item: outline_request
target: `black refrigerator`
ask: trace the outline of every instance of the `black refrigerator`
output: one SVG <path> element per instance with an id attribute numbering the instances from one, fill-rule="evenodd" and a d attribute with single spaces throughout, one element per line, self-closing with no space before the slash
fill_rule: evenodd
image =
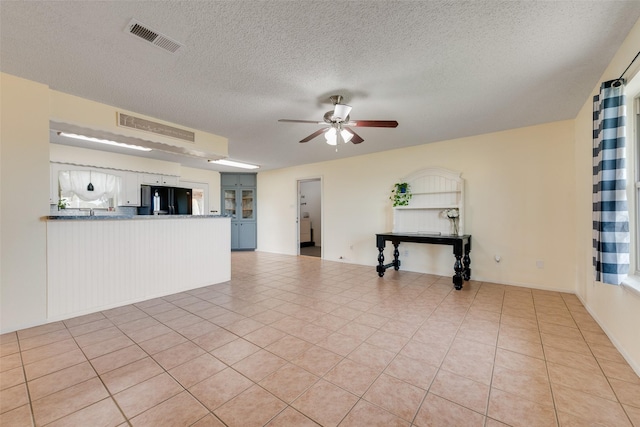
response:
<path id="1" fill-rule="evenodd" d="M 141 185 L 141 204 L 138 210 L 138 215 L 192 215 L 192 189 L 175 187 Z"/>

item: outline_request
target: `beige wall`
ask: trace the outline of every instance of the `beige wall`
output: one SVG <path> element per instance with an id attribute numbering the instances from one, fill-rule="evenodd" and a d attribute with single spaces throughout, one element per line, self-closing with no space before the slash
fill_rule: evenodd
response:
<path id="1" fill-rule="evenodd" d="M 3 332 L 46 322 L 46 242 L 45 223 L 40 219 L 49 212 L 49 150 L 49 91 L 47 86 L 5 74 L 0 74 L 0 166 L 0 326 Z"/>
<path id="2" fill-rule="evenodd" d="M 158 119 L 78 97 L 57 91 L 50 90 L 51 110 L 50 118 L 60 129 L 73 131 L 75 127 L 83 129 L 88 129 L 107 132 L 112 134 L 141 139 L 171 146 L 210 153 L 212 158 L 216 154 L 224 158 L 228 153 L 228 142 L 226 138 L 167 122 Z M 118 112 L 135 116 L 140 118 L 194 132 L 195 139 L 193 143 L 140 130 L 117 126 L 116 118 Z"/>
<path id="3" fill-rule="evenodd" d="M 574 126 L 572 120 L 418 146 L 340 160 L 258 173 L 258 250 L 291 254 L 296 254 L 296 181 L 310 177 L 323 176 L 323 249 L 325 259 L 340 260 L 371 266 L 372 278 L 376 276 L 377 250 L 375 246 L 375 233 L 392 230 L 392 204 L 388 198 L 393 183 L 414 171 L 429 167 L 440 167 L 461 172 L 466 182 L 466 213 L 465 230 L 473 235 L 472 274 L 473 279 L 573 292 L 575 285 L 575 221 L 575 169 L 573 157 Z M 401 251 L 408 250 L 408 256 L 402 256 L 403 269 L 449 276 L 452 272 L 454 259 L 450 247 L 412 244 L 402 244 Z M 536 261 L 543 261 L 543 269 L 537 268 Z M 500 255 L 501 263 L 494 262 L 495 255 Z M 391 250 L 386 251 L 387 260 L 391 257 Z"/>
<path id="4" fill-rule="evenodd" d="M 576 248 L 577 285 L 576 291 L 586 307 L 638 373 L 640 372 L 640 296 L 622 287 L 602 284 L 594 281 L 592 262 L 591 206 L 592 186 L 592 96 L 598 92 L 600 82 L 617 78 L 637 53 L 640 42 L 640 21 L 630 33 L 594 89 L 592 95 L 587 99 L 575 121 L 576 140 L 574 150 L 576 162 L 576 217 L 577 231 L 575 244 Z M 635 93 L 629 94 L 631 98 L 640 94 L 638 81 L 640 75 L 636 75 L 629 86 L 636 86 Z M 628 139 L 628 159 L 635 158 L 634 140 Z M 634 210 L 633 182 L 629 180 L 630 208 Z M 635 163 L 631 159 L 628 164 L 630 177 L 634 176 Z M 634 70 L 638 70 L 639 64 L 635 64 L 626 77 L 633 76 Z M 633 126 L 632 110 L 628 109 L 629 118 L 628 125 Z M 635 223 L 631 223 L 632 231 L 635 231 Z"/>

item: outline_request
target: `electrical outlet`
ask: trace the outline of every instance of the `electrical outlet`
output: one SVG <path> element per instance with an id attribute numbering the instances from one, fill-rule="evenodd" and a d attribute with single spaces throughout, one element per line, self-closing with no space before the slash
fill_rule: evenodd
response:
<path id="1" fill-rule="evenodd" d="M 536 263 L 536 267 L 539 269 L 544 269 L 544 261 L 542 260 L 537 260 Z"/>
<path id="2" fill-rule="evenodd" d="M 407 256 L 409 255 L 409 251 L 405 249 L 402 254 L 402 255 L 406 257 Z"/>

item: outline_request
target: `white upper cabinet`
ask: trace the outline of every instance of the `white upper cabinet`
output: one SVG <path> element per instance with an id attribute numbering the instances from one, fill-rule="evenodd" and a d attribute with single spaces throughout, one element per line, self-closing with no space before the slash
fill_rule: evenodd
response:
<path id="1" fill-rule="evenodd" d="M 221 173 L 221 186 L 226 187 L 256 187 L 256 173 Z"/>
<path id="2" fill-rule="evenodd" d="M 135 172 L 124 172 L 121 176 L 120 185 L 121 183 L 118 201 L 118 206 L 140 206 L 140 191 L 139 174 Z"/>
<path id="3" fill-rule="evenodd" d="M 167 186 L 174 186 L 178 185 L 178 177 L 176 176 L 167 175 L 151 174 L 144 173 L 140 175 L 140 184 L 158 185 Z"/>

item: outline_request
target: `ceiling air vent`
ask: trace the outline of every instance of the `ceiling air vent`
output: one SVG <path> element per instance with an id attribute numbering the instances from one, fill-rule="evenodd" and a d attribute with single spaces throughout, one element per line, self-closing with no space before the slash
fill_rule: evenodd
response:
<path id="1" fill-rule="evenodd" d="M 125 32 L 141 38 L 151 43 L 156 46 L 172 53 L 174 53 L 184 45 L 154 30 L 134 19 L 132 19 L 126 27 Z"/>
<path id="2" fill-rule="evenodd" d="M 190 142 L 195 142 L 195 133 L 191 131 L 186 130 L 160 123 L 118 112 L 117 113 L 117 125 L 121 127 L 125 127 L 157 134 Z"/>

